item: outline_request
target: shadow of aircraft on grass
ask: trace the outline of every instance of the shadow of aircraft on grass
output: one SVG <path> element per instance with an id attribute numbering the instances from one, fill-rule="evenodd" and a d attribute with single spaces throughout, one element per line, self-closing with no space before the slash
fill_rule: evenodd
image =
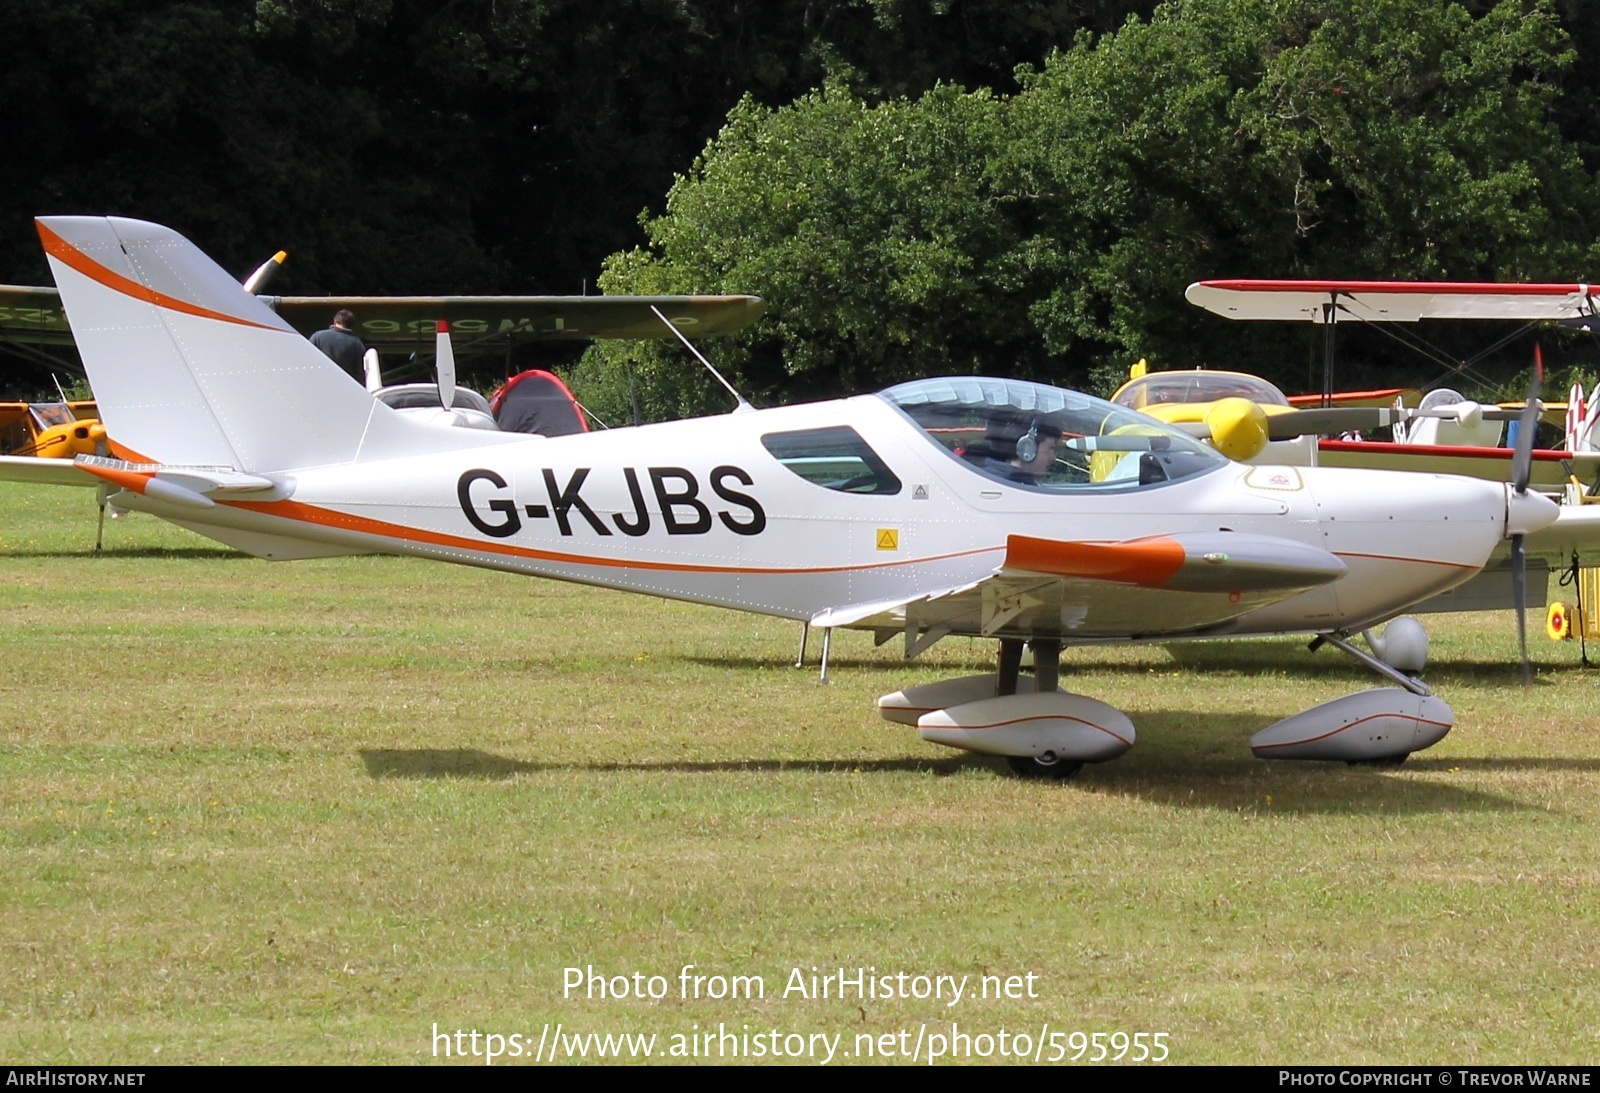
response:
<path id="1" fill-rule="evenodd" d="M 1536 811 L 1533 807 L 1476 790 L 1365 768 L 1322 763 L 1311 769 L 1221 756 L 1197 756 L 1182 739 L 1169 748 L 1152 750 L 1119 763 L 1090 766 L 1084 777 L 1069 783 L 996 781 L 997 793 L 1077 794 L 1133 797 L 1159 805 L 1254 815 L 1425 814 L 1475 812 Z M 741 773 L 922 774 L 943 777 L 978 768 L 1002 769 L 999 761 L 965 756 L 819 760 L 670 760 L 627 762 L 552 762 L 520 760 L 476 749 L 364 749 L 358 752 L 370 778 L 507 780 L 519 775 L 551 772 L 721 774 Z M 1600 761 L 1526 759 L 1507 761 L 1518 769 L 1600 769 Z M 1451 768 L 1492 769 L 1494 761 L 1416 762 L 1403 769 L 1437 773 Z"/>

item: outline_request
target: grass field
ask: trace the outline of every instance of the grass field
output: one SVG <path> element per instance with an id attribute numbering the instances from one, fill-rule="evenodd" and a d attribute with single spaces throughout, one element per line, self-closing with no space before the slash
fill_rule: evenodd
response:
<path id="1" fill-rule="evenodd" d="M 875 717 L 878 693 L 990 666 L 988 645 L 948 639 L 911 666 L 859 634 L 836 637 L 831 686 L 792 668 L 799 628 L 777 621 L 403 559 L 256 562 L 139 515 L 108 527 L 108 553 L 94 557 L 90 491 L 0 489 L 0 1063 L 434 1062 L 436 1029 L 539 1039 L 542 1031 L 655 1034 L 657 1054 L 706 1029 L 838 1037 L 835 1062 L 858 1061 L 862 1037 L 963 1033 L 1050 1043 L 1050 1033 L 1165 1033 L 1170 1063 L 1593 1062 L 1600 1033 L 1600 716 L 1576 647 L 1536 642 L 1537 685 L 1519 687 L 1511 618 L 1501 615 L 1438 618 L 1428 682 L 1455 707 L 1457 730 L 1395 773 L 1253 760 L 1249 733 L 1317 701 L 1377 683 L 1345 658 L 1292 640 L 1070 652 L 1063 684 L 1127 709 L 1141 736 L 1130 754 L 1061 785 L 1015 780 L 994 763 L 940 750 Z M 962 1001 L 784 995 L 792 971 L 971 976 Z M 663 999 L 564 997 L 567 967 L 663 979 Z M 762 977 L 762 999 L 681 998 L 682 966 L 702 975 Z M 977 998 L 981 975 L 1033 977 L 1033 998 Z"/>

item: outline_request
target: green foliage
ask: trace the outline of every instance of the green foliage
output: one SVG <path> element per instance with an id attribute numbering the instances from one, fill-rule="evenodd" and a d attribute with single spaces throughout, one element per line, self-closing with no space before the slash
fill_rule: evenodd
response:
<path id="1" fill-rule="evenodd" d="M 881 386 L 912 374 L 981 371 L 1009 330 L 1025 332 L 1027 269 L 1016 262 L 1021 242 L 1000 204 L 992 168 L 1002 158 L 1003 101 L 985 91 L 967 93 L 945 84 L 915 102 L 898 99 L 872 107 L 837 86 L 814 93 L 785 108 L 770 111 L 747 98 L 732 113 L 726 128 L 669 195 L 664 216 L 644 218 L 652 248 L 613 256 L 600 283 L 609 292 L 754 292 L 767 298 L 770 309 L 759 330 L 722 349 L 722 358 L 756 401 L 771 401 Z M 670 371 L 659 347 L 597 347 L 591 351 L 578 381 L 588 391 L 592 377 L 626 362 L 653 385 L 645 403 L 648 417 L 692 408 L 695 397 L 659 383 Z M 1014 374 L 1036 374 L 1043 366 L 1043 356 L 1018 337 L 1008 365 Z"/>
<path id="2" fill-rule="evenodd" d="M 872 100 L 926 91 L 941 79 L 1010 88 L 1017 63 L 1037 60 L 1078 26 L 1110 27 L 1154 0 L 867 0 L 819 5 L 807 0 L 731 5 L 705 0 L 457 0 L 225 0 L 14 0 L 0 42 L 0 89 L 22 138 L 0 169 L 0 263 L 6 282 L 41 283 L 48 277 L 28 220 L 41 213 L 115 213 L 172 223 L 241 274 L 282 246 L 291 256 L 280 291 L 365 293 L 576 292 L 592 280 L 604 256 L 639 242 L 637 212 L 660 198 L 746 91 L 767 104 L 786 103 L 831 78 Z"/>
<path id="3" fill-rule="evenodd" d="M 1512 279 L 1569 277 L 1591 259 L 1595 234 L 1586 224 L 1598 210 L 1594 180 L 1548 118 L 1553 79 L 1573 58 L 1547 6 L 1505 2 L 1477 18 L 1450 0 L 1333 5 L 1313 0 L 1214 0 L 1163 7 L 1150 24 L 1134 23 L 1098 42 L 1083 38 L 1027 80 L 1017 107 L 1033 140 L 1016 139 L 1023 179 L 1058 196 L 1040 233 L 1061 285 L 1035 312 L 1049 347 L 1192 364 L 1240 364 L 1277 371 L 1252 345 L 1282 355 L 1285 345 L 1258 330 L 1218 332 L 1217 321 L 1182 304 L 1182 288 L 1195 279 L 1221 276 Z M 1221 340 L 1223 361 L 1197 348 Z"/>
<path id="4" fill-rule="evenodd" d="M 1332 4 L 1322 0 L 1189 0 L 1099 38 L 1085 32 L 1037 69 L 1020 71 L 1021 91 L 1009 96 L 941 86 L 920 97 L 873 104 L 838 86 L 773 111 L 746 100 L 669 197 L 664 215 L 645 218 L 650 248 L 613 257 L 604 282 L 609 291 L 745 291 L 768 297 L 770 318 L 727 356 L 757 392 L 778 399 L 866 388 L 937 372 L 991 371 L 1110 386 L 1136 356 L 1161 364 L 1241 366 L 1285 379 L 1284 361 L 1298 359 L 1300 332 L 1229 326 L 1185 304 L 1187 283 L 1213 276 L 1566 280 L 1600 256 L 1591 227 L 1600 199 L 1580 147 L 1559 133 L 1552 107 L 1573 54 L 1549 4 L 1506 0 L 1477 14 L 1450 0 Z M 657 350 L 595 350 L 583 372 L 586 378 L 622 358 L 656 381 Z M 669 387 L 652 392 L 650 413 L 680 412 L 696 402 Z"/>

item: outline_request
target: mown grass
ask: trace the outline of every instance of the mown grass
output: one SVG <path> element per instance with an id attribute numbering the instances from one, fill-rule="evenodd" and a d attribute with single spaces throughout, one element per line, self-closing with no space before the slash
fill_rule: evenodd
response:
<path id="1" fill-rule="evenodd" d="M 433 1027 L 527 1034 L 560 1020 L 568 1031 L 679 1033 L 718 1025 L 853 1036 L 956 1021 L 969 1033 L 1039 1029 L 1168 1032 L 1172 1062 L 1589 1062 L 1597 1050 L 1600 719 L 1576 647 L 1537 643 L 1538 685 L 1519 687 L 1511 619 L 1498 615 L 1437 619 L 1429 682 L 1455 706 L 1458 729 L 1396 773 L 1252 760 L 1244 742 L 1267 722 L 1375 680 L 1330 650 L 1310 655 L 1297 640 L 1071 652 L 1067 684 L 1130 711 L 1141 737 L 1131 754 L 1059 786 L 1003 777 L 997 764 L 937 749 L 874 715 L 879 692 L 989 667 L 985 643 L 947 640 L 911 666 L 862 635 L 836 635 L 832 685 L 792 668 L 798 627 L 771 620 L 420 562 L 370 558 L 275 564 L 250 560 L 142 516 L 108 527 L 108 553 L 95 558 L 89 492 L 4 487 L 0 502 L 0 1062 L 431 1062 Z M 959 1003 L 780 997 L 790 968 L 1037 975 L 1037 998 Z M 589 965 L 608 974 L 663 974 L 674 988 L 662 1002 L 562 998 L 562 969 Z M 705 974 L 764 976 L 767 998 L 742 1002 L 678 999 L 676 974 L 687 963 Z"/>

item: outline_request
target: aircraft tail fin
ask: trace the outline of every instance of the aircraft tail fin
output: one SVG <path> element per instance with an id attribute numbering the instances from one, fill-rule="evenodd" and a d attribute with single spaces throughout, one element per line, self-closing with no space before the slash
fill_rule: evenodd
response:
<path id="1" fill-rule="evenodd" d="M 230 468 L 259 474 L 462 446 L 463 440 L 406 420 L 383 405 L 188 240 L 166 227 L 135 220 L 104 217 L 45 217 L 36 223 L 115 452 L 134 461 Z"/>

